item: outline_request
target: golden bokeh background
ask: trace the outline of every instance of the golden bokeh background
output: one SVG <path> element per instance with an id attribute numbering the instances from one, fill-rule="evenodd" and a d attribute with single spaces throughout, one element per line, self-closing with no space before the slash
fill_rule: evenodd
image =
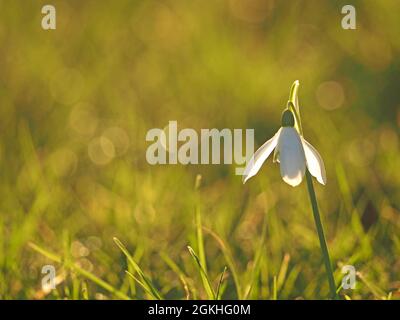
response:
<path id="1" fill-rule="evenodd" d="M 164 128 L 170 120 L 177 120 L 179 128 L 254 128 L 257 148 L 279 128 L 281 112 L 286 105 L 290 86 L 297 78 L 300 82 L 300 103 L 305 137 L 318 149 L 325 161 L 328 182 L 325 187 L 315 184 L 335 271 L 336 283 L 342 280 L 341 266 L 351 264 L 358 270 L 356 290 L 342 290 L 341 295 L 356 299 L 400 298 L 400 229 L 399 206 L 400 46 L 399 1 L 350 0 L 357 10 L 357 30 L 343 30 L 341 8 L 350 1 L 290 1 L 256 0 L 187 1 L 183 0 L 47 1 L 0 0 L 0 7 L 0 251 L 0 297 L 4 299 L 60 298 L 79 299 L 109 299 L 114 295 L 62 263 L 55 263 L 34 251 L 28 244 L 35 243 L 97 276 L 135 300 L 150 297 L 126 275 L 127 262 L 113 240 L 114 236 L 120 239 L 166 298 L 205 298 L 206 294 L 200 277 L 186 246 L 191 245 L 196 250 L 195 209 L 201 211 L 208 271 L 213 286 L 217 284 L 229 253 L 237 270 L 236 281 L 229 267 L 225 275 L 222 298 L 272 299 L 276 278 L 278 299 L 327 298 L 328 288 L 305 184 L 293 189 L 280 179 L 278 166 L 268 160 L 259 174 L 243 186 L 234 165 L 177 165 L 151 166 L 146 161 L 146 132 L 152 128 Z M 41 287 L 42 265 L 55 264 L 59 284 L 56 290 L 44 293 Z M 41 29 L 41 8 L 50 1 L 57 9 L 57 30 Z M 194 189 L 197 174 L 202 176 L 200 188 Z M 181 272 L 166 263 L 167 256 Z"/>

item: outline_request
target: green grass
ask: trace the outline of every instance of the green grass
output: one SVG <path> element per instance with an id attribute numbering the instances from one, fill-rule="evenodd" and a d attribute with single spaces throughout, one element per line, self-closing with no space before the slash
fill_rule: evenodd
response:
<path id="1" fill-rule="evenodd" d="M 341 285 L 343 265 L 353 264 L 357 271 L 356 290 L 337 290 L 341 299 L 400 299 L 400 206 L 399 99 L 398 95 L 400 38 L 398 34 L 399 1 L 370 1 L 357 12 L 358 30 L 345 31 L 340 28 L 340 8 L 327 2 L 306 0 L 302 6 L 275 0 L 273 8 L 240 8 L 240 1 L 217 1 L 205 6 L 203 1 L 143 1 L 117 0 L 111 5 L 98 1 L 55 1 L 58 19 L 56 32 L 44 32 L 40 27 L 41 3 L 34 1 L 15 0 L 0 4 L 0 299 L 329 299 L 329 289 L 305 182 L 294 189 L 281 181 L 278 165 L 269 159 L 257 175 L 244 186 L 233 165 L 179 165 L 151 166 L 146 161 L 146 133 L 150 128 L 164 128 L 170 120 L 177 120 L 180 128 L 254 128 L 256 149 L 279 129 L 281 112 L 286 105 L 288 88 L 296 78 L 301 82 L 300 96 L 302 124 L 306 137 L 322 154 L 327 171 L 327 186 L 314 185 L 337 286 Z M 56 268 L 57 288 L 50 291 L 42 290 L 42 267 L 49 264 Z"/>

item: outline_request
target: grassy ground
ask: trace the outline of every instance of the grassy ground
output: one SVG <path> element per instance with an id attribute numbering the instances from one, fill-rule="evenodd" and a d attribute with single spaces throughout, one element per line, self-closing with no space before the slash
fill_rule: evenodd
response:
<path id="1" fill-rule="evenodd" d="M 57 11 L 57 31 L 43 31 L 40 26 L 42 2 L 0 1 L 0 274 L 0 298 L 5 299 L 145 299 L 150 298 L 327 299 L 328 285 L 305 183 L 296 188 L 284 184 L 279 175 L 279 166 L 268 160 L 258 175 L 243 185 L 233 165 L 175 165 L 151 166 L 146 161 L 146 131 L 155 127 L 163 128 L 171 120 L 177 120 L 180 128 L 254 128 L 257 148 L 279 128 L 281 112 L 287 102 L 288 90 L 295 78 L 301 81 L 300 96 L 304 134 L 324 157 L 328 182 L 325 187 L 314 182 L 338 287 L 342 279 L 341 266 L 351 264 L 357 269 L 356 290 L 340 290 L 340 296 L 355 299 L 400 299 L 399 130 L 400 122 L 398 85 L 400 78 L 398 19 L 400 4 L 396 1 L 352 1 L 357 9 L 357 30 L 343 30 L 340 26 L 342 5 L 319 1 L 296 1 L 286 2 L 251 0 L 247 6 L 241 1 L 147 1 L 53 1 Z M 57 289 L 47 291 L 42 288 L 42 266 L 51 264 L 56 268 Z"/>

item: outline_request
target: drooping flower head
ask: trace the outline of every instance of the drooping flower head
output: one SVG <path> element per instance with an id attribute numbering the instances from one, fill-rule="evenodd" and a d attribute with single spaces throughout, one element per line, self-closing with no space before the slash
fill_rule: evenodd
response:
<path id="1" fill-rule="evenodd" d="M 274 162 L 280 163 L 280 170 L 282 178 L 285 182 L 294 187 L 298 185 L 302 182 L 306 169 L 322 184 L 326 185 L 326 175 L 323 161 L 317 150 L 301 136 L 295 126 L 295 118 L 291 109 L 287 108 L 282 114 L 281 127 L 273 137 L 262 145 L 254 154 L 246 166 L 243 177 L 243 184 L 258 172 L 265 161 L 275 149 Z"/>

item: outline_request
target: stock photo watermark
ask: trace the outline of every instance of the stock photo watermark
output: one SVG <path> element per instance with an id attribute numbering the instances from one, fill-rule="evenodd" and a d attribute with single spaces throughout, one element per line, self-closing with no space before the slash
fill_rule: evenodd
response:
<path id="1" fill-rule="evenodd" d="M 344 265 L 341 270 L 342 274 L 344 274 L 343 278 L 342 279 L 342 288 L 345 289 L 350 289 L 354 290 L 356 287 L 356 270 L 354 266 L 352 265 Z"/>
<path id="2" fill-rule="evenodd" d="M 44 5 L 42 8 L 41 13 L 44 14 L 44 15 L 41 21 L 41 25 L 43 30 L 55 30 L 56 28 L 56 8 L 52 5 Z"/>
<path id="3" fill-rule="evenodd" d="M 211 129 L 201 129 L 199 134 L 196 130 L 190 128 L 186 128 L 179 130 L 177 121 L 170 121 L 165 129 L 153 128 L 146 133 L 146 142 L 154 142 L 147 147 L 146 155 L 146 159 L 149 164 L 154 165 L 159 164 L 163 165 L 168 164 L 181 164 L 185 165 L 190 164 L 235 164 L 237 167 L 235 171 L 236 175 L 243 175 L 245 164 L 251 157 L 254 152 L 254 129 L 231 129 L 225 128 L 220 130 L 215 128 Z M 243 134 L 245 137 L 245 155 L 243 155 Z"/>
<path id="4" fill-rule="evenodd" d="M 44 16 L 42 17 L 41 24 L 43 30 L 56 30 L 56 9 L 54 5 L 48 4 L 42 7 L 41 12 Z M 346 30 L 352 29 L 352 30 L 356 29 L 356 8 L 352 5 L 348 4 L 341 7 L 341 13 L 344 15 L 341 21 L 341 27 Z"/>
<path id="5" fill-rule="evenodd" d="M 354 6 L 350 5 L 346 5 L 342 7 L 341 13 L 346 15 L 342 18 L 341 24 L 342 28 L 346 30 L 351 29 L 353 30 L 356 29 L 356 10 Z"/>
<path id="6" fill-rule="evenodd" d="M 56 270 L 54 266 L 52 265 L 44 265 L 41 270 L 41 274 L 45 274 L 44 275 L 41 282 L 43 292 L 48 292 L 56 288 Z"/>
<path id="7" fill-rule="evenodd" d="M 57 284 L 56 270 L 53 265 L 44 265 L 41 270 L 41 274 L 44 275 L 41 280 L 41 285 L 43 292 L 49 293 L 52 290 L 56 289 Z M 345 265 L 341 267 L 341 272 L 343 276 L 341 284 L 341 287 L 346 290 L 350 289 L 352 290 L 356 289 L 356 268 L 352 265 Z"/>

